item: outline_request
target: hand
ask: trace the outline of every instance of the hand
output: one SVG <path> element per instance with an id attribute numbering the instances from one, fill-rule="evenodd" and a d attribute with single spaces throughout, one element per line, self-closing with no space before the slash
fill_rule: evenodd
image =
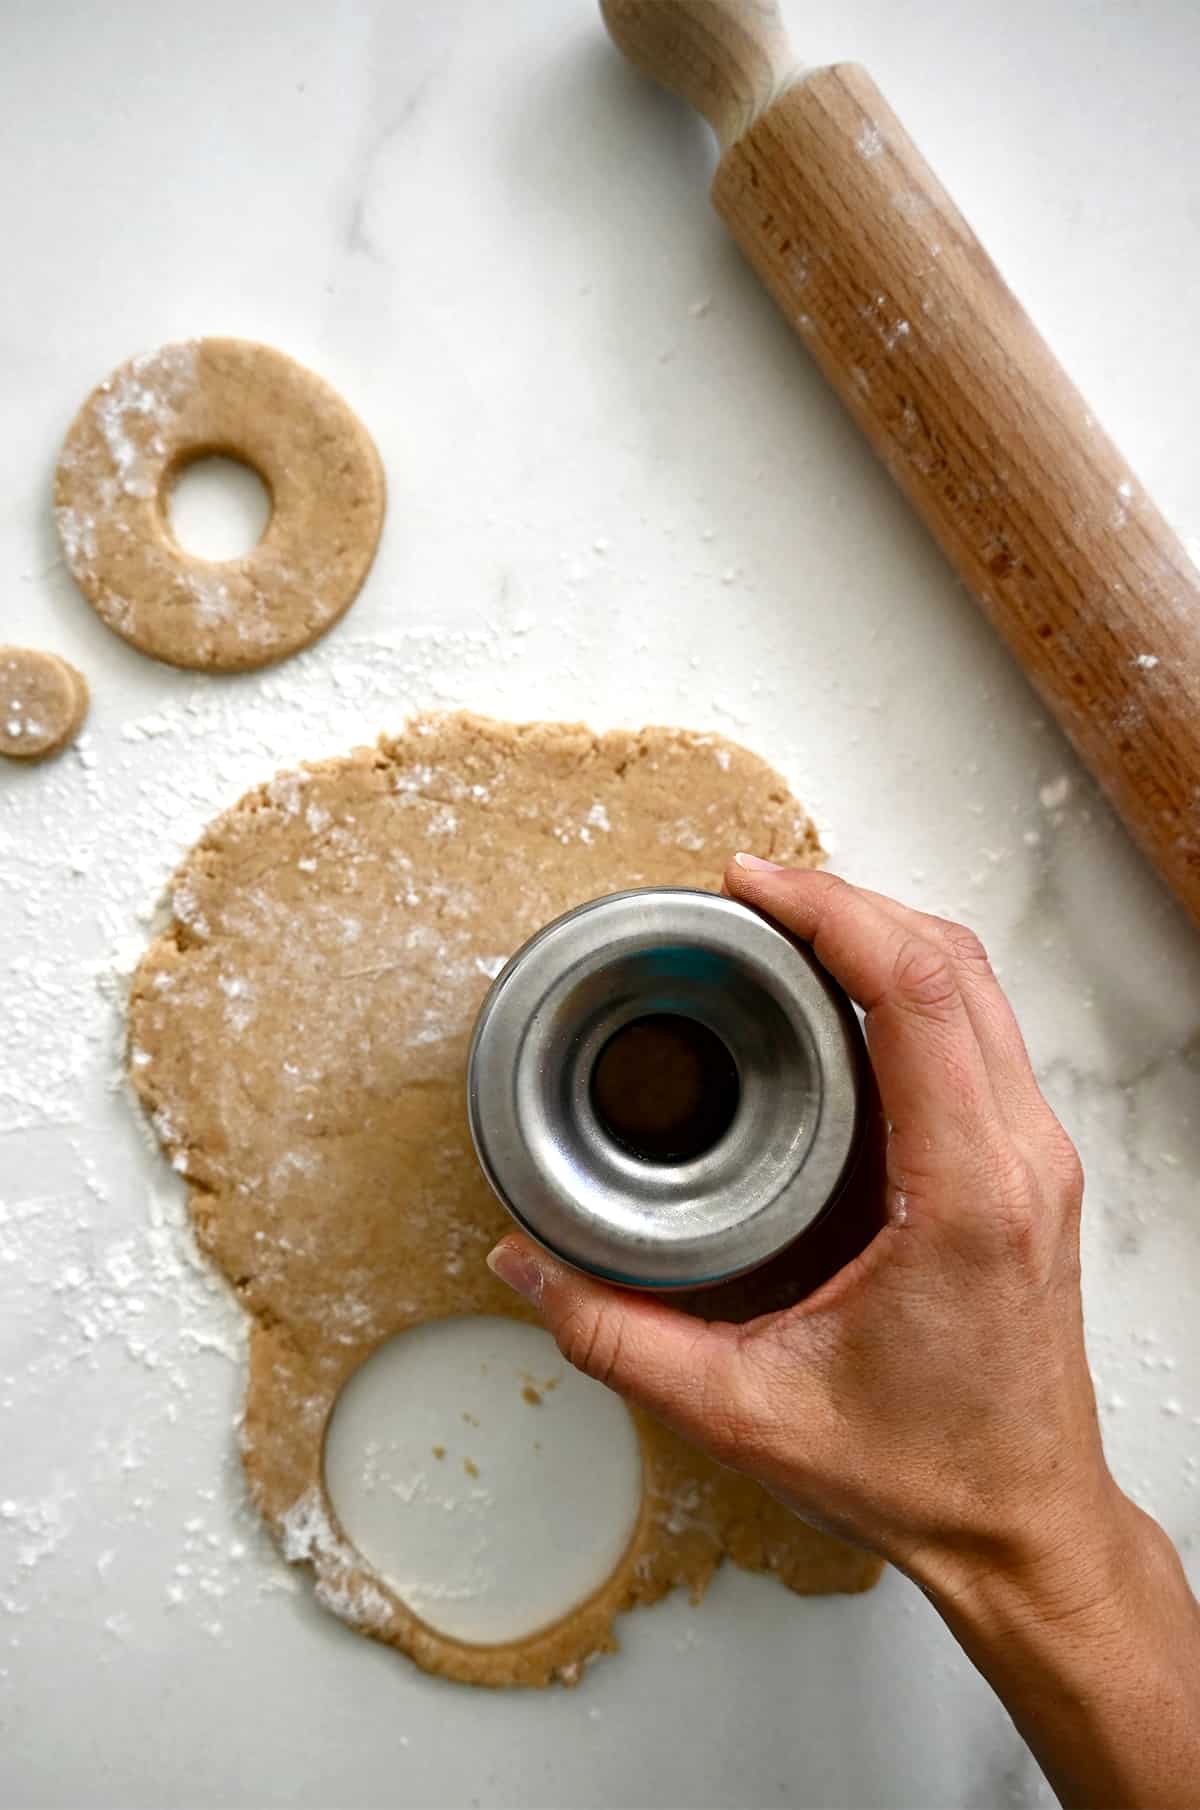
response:
<path id="1" fill-rule="evenodd" d="M 1016 1022 L 977 939 L 969 931 L 820 873 L 785 871 L 743 855 L 726 872 L 726 891 L 769 914 L 806 943 L 860 1005 L 887 1129 L 874 1232 L 850 1243 L 851 1258 L 795 1305 L 741 1323 L 692 1317 L 677 1304 L 615 1289 L 572 1270 L 514 1233 L 488 1259 L 496 1274 L 536 1304 L 567 1360 L 643 1406 L 725 1464 L 751 1474 L 808 1520 L 881 1552 L 918 1582 L 1009 1709 L 1065 1804 L 1168 1808 L 1200 1804 L 1200 1614 L 1170 1541 L 1118 1490 L 1104 1459 L 1083 1338 L 1077 1244 L 1083 1177 L 1074 1148 L 1039 1091 Z M 873 1176 L 869 1157 L 856 1181 Z"/>
<path id="2" fill-rule="evenodd" d="M 1039 1553 L 1115 1492 L 1103 1458 L 1081 1326 L 1077 1231 L 1083 1182 L 1076 1152 L 1037 1087 L 1015 1019 L 973 934 L 821 873 L 775 871 L 742 857 L 725 874 L 728 893 L 767 912 L 804 941 L 865 1010 L 868 1045 L 888 1126 L 882 1229 L 860 1255 L 796 1307 L 739 1325 L 700 1322 L 664 1301 L 611 1288 L 574 1272 L 514 1233 L 490 1259 L 497 1274 L 534 1300 L 567 1359 L 657 1415 L 719 1460 L 756 1477 L 812 1522 L 869 1546 L 931 1586 L 953 1571 Z"/>

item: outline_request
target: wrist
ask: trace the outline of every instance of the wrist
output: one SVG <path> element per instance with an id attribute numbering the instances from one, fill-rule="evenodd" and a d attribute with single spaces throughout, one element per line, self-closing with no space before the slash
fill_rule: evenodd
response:
<path id="1" fill-rule="evenodd" d="M 1086 1490 L 1031 1517 L 989 1532 L 986 1537 L 925 1548 L 905 1569 L 961 1638 L 981 1643 L 1015 1637 L 1026 1627 L 1076 1629 L 1085 1637 L 1120 1619 L 1132 1584 L 1141 1569 L 1143 1551 L 1150 1536 L 1162 1534 L 1103 1471 Z"/>
<path id="2" fill-rule="evenodd" d="M 934 1554 L 912 1572 L 968 1655 L 996 1690 L 1064 1805 L 1087 1804 L 1193 1806 L 1200 1773 L 1200 1613 L 1177 1554 L 1166 1534 L 1107 1478 L 1107 1486 L 1070 1515 L 995 1550 L 989 1561 Z M 1157 1730 L 1157 1748 L 1146 1752 L 1145 1730 Z"/>

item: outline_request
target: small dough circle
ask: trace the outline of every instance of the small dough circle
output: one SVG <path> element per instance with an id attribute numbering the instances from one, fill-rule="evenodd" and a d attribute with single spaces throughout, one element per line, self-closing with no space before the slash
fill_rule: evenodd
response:
<path id="1" fill-rule="evenodd" d="M 59 754 L 76 736 L 86 716 L 89 703 L 88 687 L 81 674 L 63 658 L 45 651 L 13 647 L 0 647 L 0 757 L 36 762 Z"/>
<path id="2" fill-rule="evenodd" d="M 56 517 L 68 569 L 101 620 L 140 651 L 177 667 L 219 671 L 249 670 L 282 659 L 315 641 L 344 614 L 362 586 L 378 544 L 385 503 L 385 480 L 374 442 L 345 402 L 327 383 L 274 348 L 236 339 L 207 338 L 168 345 L 124 363 L 87 398 L 67 433 L 56 473 Z M 237 459 L 257 472 L 271 496 L 272 516 L 260 543 L 242 558 L 215 563 L 187 553 L 172 536 L 166 506 L 172 484 L 188 463 L 211 454 Z"/>

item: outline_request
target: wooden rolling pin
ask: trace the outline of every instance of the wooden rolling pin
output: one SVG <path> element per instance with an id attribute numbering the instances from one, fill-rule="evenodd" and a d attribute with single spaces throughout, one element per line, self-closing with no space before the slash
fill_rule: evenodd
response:
<path id="1" fill-rule="evenodd" d="M 794 61 L 774 0 L 600 0 L 609 33 L 633 63 L 704 113 L 723 149 L 712 190 L 715 205 L 766 285 L 1161 874 L 1200 924 L 1200 574 L 1095 420 L 870 78 L 854 64 L 806 72 Z"/>

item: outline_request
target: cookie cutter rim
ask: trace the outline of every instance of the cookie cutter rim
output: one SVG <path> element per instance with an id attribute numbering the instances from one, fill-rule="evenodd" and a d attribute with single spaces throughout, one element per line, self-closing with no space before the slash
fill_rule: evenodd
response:
<path id="1" fill-rule="evenodd" d="M 512 1217 L 540 1244 L 573 1265 L 625 1286 L 656 1289 L 694 1288 L 754 1270 L 805 1232 L 835 1200 L 856 1156 L 862 1131 L 866 1051 L 855 1008 L 807 948 L 752 908 L 712 893 L 656 886 L 607 895 L 558 917 L 533 935 L 497 974 L 478 1015 L 468 1059 L 466 1111 L 483 1174 Z M 625 1023 L 665 1009 L 698 1019 L 722 1039 L 739 1069 L 740 1098 L 731 1124 L 709 1149 L 681 1163 L 647 1162 L 620 1146 L 599 1122 L 590 1099 L 590 1069 L 607 1040 Z"/>

